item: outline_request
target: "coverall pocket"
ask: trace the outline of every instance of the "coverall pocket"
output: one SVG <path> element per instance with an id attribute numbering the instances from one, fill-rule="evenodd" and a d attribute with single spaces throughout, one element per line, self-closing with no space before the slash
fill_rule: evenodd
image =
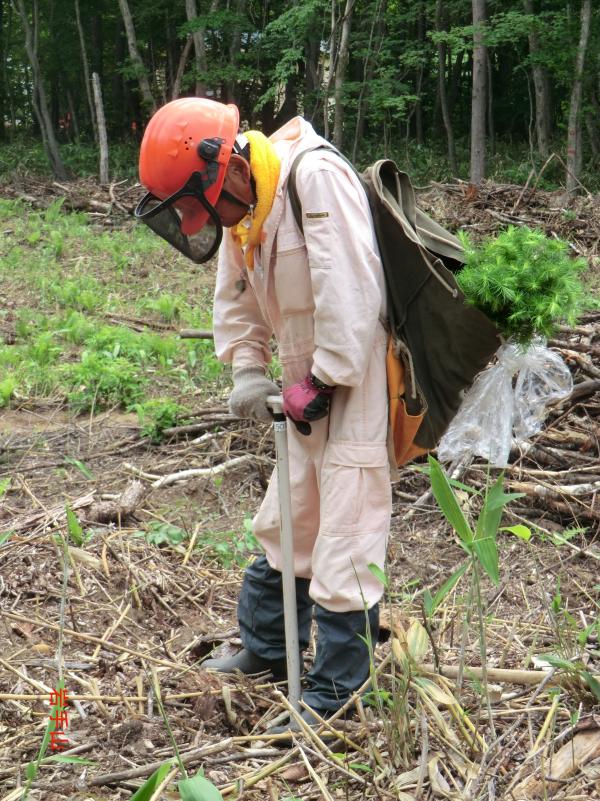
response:
<path id="1" fill-rule="evenodd" d="M 321 519 L 320 532 L 327 536 L 342 536 L 348 534 L 387 531 L 391 509 L 391 494 L 387 451 L 385 443 L 378 444 L 348 445 L 329 442 L 321 473 L 320 495 L 321 499 Z"/>
<path id="2" fill-rule="evenodd" d="M 302 244 L 292 250 L 278 251 L 274 273 L 274 279 L 275 293 L 281 316 L 285 316 L 314 309 L 314 304 L 306 248 Z"/>
<path id="3" fill-rule="evenodd" d="M 333 266 L 332 253 L 332 225 L 331 218 L 327 216 L 322 217 L 318 216 L 312 218 L 308 216 L 309 212 L 303 218 L 304 233 L 308 254 L 308 261 L 310 269 L 329 269 Z"/>

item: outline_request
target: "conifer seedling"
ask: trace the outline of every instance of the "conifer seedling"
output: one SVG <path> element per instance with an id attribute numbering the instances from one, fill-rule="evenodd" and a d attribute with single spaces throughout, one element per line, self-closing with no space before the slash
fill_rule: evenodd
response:
<path id="1" fill-rule="evenodd" d="M 469 304 L 477 307 L 489 317 L 506 337 L 523 346 L 527 346 L 536 335 L 547 338 L 553 335 L 559 322 L 574 324 L 583 309 L 584 290 L 579 275 L 586 265 L 586 260 L 570 258 L 568 242 L 547 237 L 542 231 L 525 227 L 509 226 L 504 232 L 476 247 L 465 233 L 461 235 L 467 261 L 456 279 Z"/>

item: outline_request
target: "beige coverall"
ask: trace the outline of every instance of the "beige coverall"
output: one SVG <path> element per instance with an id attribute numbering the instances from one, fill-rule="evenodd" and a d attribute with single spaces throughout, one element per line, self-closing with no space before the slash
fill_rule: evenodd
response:
<path id="1" fill-rule="evenodd" d="M 387 407 L 385 366 L 386 334 L 381 321 L 385 312 L 384 279 L 366 196 L 354 172 L 332 151 L 319 150 L 306 155 L 298 166 L 296 185 L 302 208 L 304 237 L 296 225 L 286 189 L 291 163 L 299 152 L 326 143 L 304 119 L 296 117 L 271 137 L 281 161 L 281 172 L 273 207 L 263 227 L 263 244 L 255 256 L 255 270 L 246 272 L 241 251 L 227 232 L 220 250 L 214 308 L 214 333 L 217 356 L 236 367 L 267 364 L 271 358 L 270 336 L 277 340 L 285 387 L 300 381 L 311 371 L 326 384 L 337 385 L 329 416 L 312 424 L 312 435 L 304 436 L 288 426 L 296 576 L 311 578 L 310 598 L 332 612 L 347 612 L 363 609 L 363 596 L 370 608 L 382 597 L 382 586 L 367 567 L 372 562 L 383 568 L 391 513 L 391 491 L 387 446 Z M 254 531 L 272 567 L 281 571 L 277 480 L 274 472 L 263 502 L 254 520 Z M 240 293 L 240 278 L 246 279 L 246 289 Z"/>

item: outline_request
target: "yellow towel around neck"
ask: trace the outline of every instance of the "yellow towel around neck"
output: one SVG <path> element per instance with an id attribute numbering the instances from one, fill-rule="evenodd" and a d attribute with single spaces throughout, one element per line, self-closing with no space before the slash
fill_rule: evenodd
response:
<path id="1" fill-rule="evenodd" d="M 250 145 L 250 166 L 256 188 L 257 202 L 252 215 L 247 215 L 232 231 L 234 239 L 245 252 L 245 259 L 248 269 L 254 270 L 254 249 L 262 243 L 262 227 L 272 207 L 279 178 L 281 163 L 273 145 L 267 137 L 260 131 L 249 131 L 245 133 Z"/>

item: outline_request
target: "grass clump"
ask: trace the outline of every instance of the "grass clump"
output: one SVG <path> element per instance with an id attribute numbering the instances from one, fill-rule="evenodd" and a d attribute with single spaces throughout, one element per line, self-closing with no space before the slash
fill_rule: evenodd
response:
<path id="1" fill-rule="evenodd" d="M 525 227 L 510 226 L 497 237 L 488 239 L 477 248 L 464 233 L 461 238 L 465 248 L 466 264 L 455 277 L 469 304 L 477 307 L 489 317 L 506 337 L 523 346 L 529 345 L 534 336 L 551 337 L 560 321 L 574 325 L 583 308 L 584 289 L 579 274 L 586 266 L 584 259 L 571 259 L 567 242 L 549 238 L 541 231 Z"/>

